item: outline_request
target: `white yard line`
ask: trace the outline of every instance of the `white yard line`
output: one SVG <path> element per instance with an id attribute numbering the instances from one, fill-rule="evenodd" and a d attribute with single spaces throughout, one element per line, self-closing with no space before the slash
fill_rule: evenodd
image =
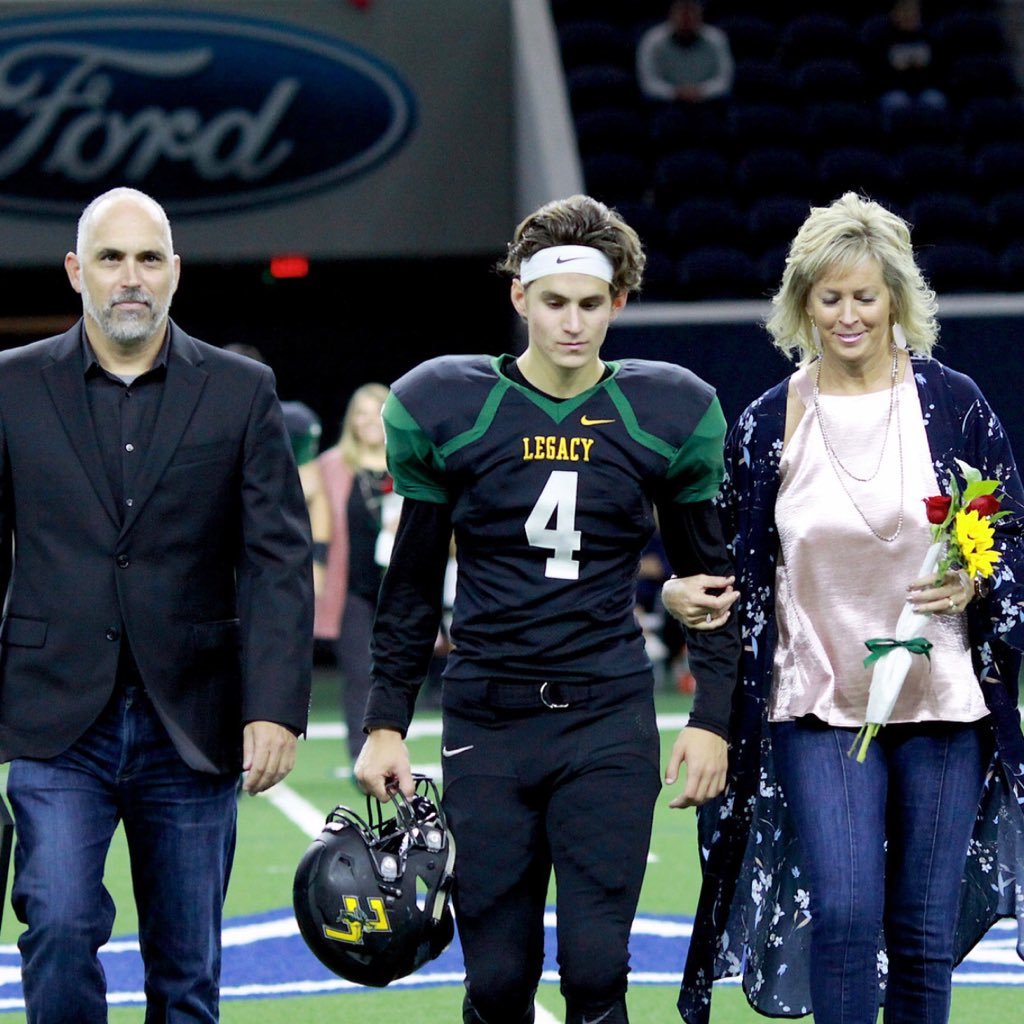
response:
<path id="1" fill-rule="evenodd" d="M 266 799 L 307 835 L 311 837 L 318 836 L 322 830 L 326 819 L 326 811 L 312 804 L 284 783 L 279 783 L 271 789 L 260 795 Z"/>
<path id="2" fill-rule="evenodd" d="M 561 1024 L 560 1018 L 556 1017 L 539 1003 L 535 1003 L 535 1024 Z"/>

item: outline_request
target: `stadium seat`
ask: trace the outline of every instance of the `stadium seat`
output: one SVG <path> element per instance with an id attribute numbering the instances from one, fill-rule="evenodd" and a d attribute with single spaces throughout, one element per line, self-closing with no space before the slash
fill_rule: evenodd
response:
<path id="1" fill-rule="evenodd" d="M 951 63 L 948 78 L 948 92 L 964 107 L 972 101 L 982 97 L 1001 97 L 1008 98 L 1018 94 L 1018 86 L 1012 61 L 1006 55 L 978 55 L 973 54 L 955 58 Z"/>
<path id="2" fill-rule="evenodd" d="M 768 295 L 774 294 L 780 286 L 784 271 L 789 248 L 789 243 L 775 246 L 765 251 L 756 262 L 756 268 L 758 277 L 763 294 Z"/>
<path id="3" fill-rule="evenodd" d="M 750 205 L 746 221 L 748 250 L 759 255 L 788 245 L 807 216 L 811 205 L 809 200 L 786 196 L 770 196 L 753 201 Z"/>
<path id="4" fill-rule="evenodd" d="M 718 197 L 729 196 L 734 182 L 731 164 L 717 151 L 698 147 L 669 154 L 657 160 L 654 167 L 654 194 L 656 205 L 663 210 L 668 210 L 687 198 Z"/>
<path id="5" fill-rule="evenodd" d="M 907 215 L 912 227 L 914 246 L 954 243 L 972 243 L 984 235 L 985 209 L 965 194 L 937 192 L 923 195 L 909 202 L 907 209 Z"/>
<path id="6" fill-rule="evenodd" d="M 746 227 L 744 219 L 734 202 L 727 198 L 695 198 L 684 200 L 670 210 L 666 219 L 670 240 L 670 249 L 677 257 L 694 249 L 711 246 L 743 247 Z"/>
<path id="7" fill-rule="evenodd" d="M 1000 19 L 994 12 L 961 9 L 938 16 L 932 20 L 930 30 L 938 55 L 948 61 L 970 54 L 983 55 L 993 55 L 1003 53 L 1007 50 L 1007 42 Z"/>
<path id="8" fill-rule="evenodd" d="M 574 116 L 600 108 L 615 107 L 640 108 L 640 96 L 634 73 L 617 66 L 608 64 L 593 64 L 570 69 L 566 75 L 566 82 Z"/>
<path id="9" fill-rule="evenodd" d="M 801 152 L 793 148 L 777 147 L 762 147 L 749 151 L 738 160 L 736 167 L 736 185 L 741 198 L 748 203 L 764 195 L 784 195 L 799 198 L 806 198 L 815 194 L 816 176 L 812 165 Z"/>
<path id="10" fill-rule="evenodd" d="M 954 244 L 946 243 L 922 248 L 919 253 L 919 263 L 929 284 L 940 294 L 953 293 L 994 291 L 1001 287 L 1001 277 L 996 259 L 987 248 L 979 244 Z"/>
<path id="11" fill-rule="evenodd" d="M 772 102 L 745 102 L 734 101 L 728 113 L 728 125 L 732 148 L 735 153 L 741 153 L 753 148 L 768 146 L 779 146 L 801 149 L 806 141 L 806 127 L 799 110 L 791 104 Z"/>
<path id="12" fill-rule="evenodd" d="M 699 146 L 724 151 L 729 146 L 729 124 L 717 105 L 713 110 L 697 105 L 667 103 L 657 105 L 650 115 L 650 140 L 653 153 L 657 157 L 694 146 Z"/>
<path id="13" fill-rule="evenodd" d="M 918 105 L 891 109 L 887 112 L 884 126 L 888 147 L 895 151 L 917 144 L 933 144 L 948 139 L 957 139 L 959 134 L 959 123 L 957 117 L 950 111 Z"/>
<path id="14" fill-rule="evenodd" d="M 856 191 L 884 204 L 894 203 L 896 192 L 897 176 L 889 157 L 879 150 L 861 146 L 843 146 L 827 150 L 818 162 L 819 191 L 828 203 L 848 191 Z"/>
<path id="15" fill-rule="evenodd" d="M 1020 187 L 1024 165 L 1024 142 L 1000 142 L 984 146 L 979 149 L 974 160 L 973 168 L 976 193 L 980 196 L 987 197 Z"/>
<path id="16" fill-rule="evenodd" d="M 731 95 L 733 101 L 772 102 L 788 102 L 792 98 L 787 76 L 773 60 L 748 59 L 737 60 L 735 64 L 733 85 Z"/>
<path id="17" fill-rule="evenodd" d="M 646 263 L 640 300 L 670 301 L 679 297 L 679 286 L 677 278 L 676 261 L 663 250 L 651 247 L 646 249 Z"/>
<path id="18" fill-rule="evenodd" d="M 553 18 L 557 26 L 580 20 L 598 19 L 627 27 L 631 26 L 640 14 L 644 5 L 642 0 L 638 9 L 637 4 L 625 5 L 619 0 L 550 0 Z M 652 9 L 650 13 L 653 18 L 664 13 Z"/>
<path id="19" fill-rule="evenodd" d="M 1024 141 L 1024 104 L 1019 96 L 986 96 L 977 98 L 965 104 L 960 115 L 960 130 L 964 146 L 973 151 L 994 142 Z"/>
<path id="20" fill-rule="evenodd" d="M 767 19 L 756 14 L 724 13 L 712 23 L 726 33 L 734 60 L 738 62 L 746 59 L 773 60 L 778 44 L 778 33 L 776 25 Z"/>
<path id="21" fill-rule="evenodd" d="M 681 259 L 678 266 L 678 280 L 683 298 L 693 301 L 752 298 L 759 296 L 761 284 L 755 263 L 747 253 L 738 248 L 717 246 L 697 249 L 690 252 Z"/>
<path id="22" fill-rule="evenodd" d="M 642 200 L 624 200 L 615 204 L 616 209 L 625 220 L 638 234 L 644 247 L 664 251 L 668 248 L 670 235 L 664 213 L 649 203 Z"/>
<path id="23" fill-rule="evenodd" d="M 617 107 L 588 110 L 575 118 L 577 142 L 581 157 L 602 153 L 623 152 L 643 158 L 648 156 L 651 141 L 646 122 L 637 112 Z"/>
<path id="24" fill-rule="evenodd" d="M 1000 254 L 997 262 L 1001 289 L 1010 292 L 1017 292 L 1024 291 L 1024 240 L 1016 240 L 1007 244 Z"/>
<path id="25" fill-rule="evenodd" d="M 607 21 L 594 19 L 570 21 L 558 27 L 558 36 L 563 65 L 566 70 L 583 66 L 604 64 L 620 67 L 632 73 L 635 66 L 635 45 L 631 37 L 616 26 Z"/>
<path id="26" fill-rule="evenodd" d="M 792 92 L 797 99 L 805 103 L 828 101 L 862 102 L 874 97 L 875 93 L 862 66 L 854 60 L 842 58 L 822 58 L 818 57 L 802 63 L 793 70 L 791 77 Z"/>
<path id="27" fill-rule="evenodd" d="M 899 181 L 899 192 L 908 203 L 921 195 L 933 192 L 972 194 L 974 183 L 970 163 L 956 144 L 944 145 L 937 143 L 910 146 L 893 159 Z"/>
<path id="28" fill-rule="evenodd" d="M 987 202 L 985 222 L 986 230 L 993 246 L 1004 247 L 1019 240 L 1024 240 L 1024 182 L 1020 187 L 994 196 Z M 1019 286 L 1024 289 L 1024 278 Z"/>
<path id="29" fill-rule="evenodd" d="M 860 57 L 860 43 L 857 33 L 848 20 L 835 14 L 810 13 L 796 16 L 783 28 L 776 58 L 784 70 L 791 71 L 810 60 L 819 59 L 828 54 L 841 54 L 848 58 Z"/>
<path id="30" fill-rule="evenodd" d="M 649 170 L 645 160 L 625 153 L 604 153 L 582 158 L 582 167 L 587 189 L 592 196 L 610 205 L 615 205 L 621 202 L 642 200 L 648 187 Z"/>
<path id="31" fill-rule="evenodd" d="M 875 135 L 879 129 L 879 116 L 874 104 L 866 101 L 827 101 L 811 99 L 803 106 L 803 114 L 806 125 L 806 137 L 808 146 L 813 146 L 819 150 L 837 137 L 858 138 Z"/>

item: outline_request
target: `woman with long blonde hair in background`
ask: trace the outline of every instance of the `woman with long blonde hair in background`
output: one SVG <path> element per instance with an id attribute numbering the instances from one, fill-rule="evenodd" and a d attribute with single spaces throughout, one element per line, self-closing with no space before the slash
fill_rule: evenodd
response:
<path id="1" fill-rule="evenodd" d="M 342 711 L 348 730 L 348 750 L 353 765 L 364 741 L 362 722 L 369 684 L 370 634 L 383 570 L 390 555 L 390 547 L 401 499 L 394 494 L 386 463 L 381 408 L 389 390 L 381 383 L 366 383 L 357 389 L 348 402 L 338 443 L 322 453 L 317 460 L 322 486 L 309 507 L 317 546 L 315 637 L 333 644 L 342 679 Z"/>

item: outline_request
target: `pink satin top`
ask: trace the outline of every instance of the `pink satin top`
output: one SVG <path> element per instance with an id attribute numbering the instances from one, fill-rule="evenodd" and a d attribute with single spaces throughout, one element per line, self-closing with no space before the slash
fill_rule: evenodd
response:
<path id="1" fill-rule="evenodd" d="M 868 638 L 892 637 L 909 585 L 917 577 L 931 540 L 923 499 L 939 493 L 916 384 L 910 371 L 899 385 L 899 418 L 894 411 L 880 468 L 870 483 L 853 480 L 831 462 L 813 405 L 814 365 L 797 371 L 792 378 L 806 409 L 780 460 L 780 490 L 775 513 L 781 551 L 776 576 L 776 613 L 778 633 L 769 719 L 780 722 L 811 714 L 834 726 L 858 727 L 863 724 L 872 670 L 863 666 Z M 890 722 L 976 721 L 988 713 L 971 661 L 964 614 L 931 616 L 921 634 L 933 644 L 930 660 L 915 654 Z M 861 395 L 820 395 L 819 403 L 833 450 L 851 473 L 866 479 L 875 470 L 883 443 L 890 403 L 890 389 Z M 898 537 L 889 544 L 874 536 L 865 521 L 886 538 L 897 530 L 902 449 L 904 522 Z"/>

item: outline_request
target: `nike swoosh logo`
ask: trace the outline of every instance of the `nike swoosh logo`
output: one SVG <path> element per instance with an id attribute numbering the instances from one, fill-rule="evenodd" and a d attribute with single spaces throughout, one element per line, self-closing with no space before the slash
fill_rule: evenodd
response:
<path id="1" fill-rule="evenodd" d="M 586 258 L 582 256 L 580 257 L 572 257 L 568 258 L 556 257 L 556 264 L 563 264 L 569 262 L 577 261 Z"/>
<path id="2" fill-rule="evenodd" d="M 583 414 L 580 420 L 580 424 L 584 426 L 592 426 L 610 424 L 617 421 L 614 419 L 592 419 Z"/>
<path id="3" fill-rule="evenodd" d="M 582 1020 L 582 1024 L 600 1024 L 600 1022 L 606 1020 L 610 1015 L 613 1009 L 609 1009 L 598 1017 L 590 1018 L 583 1016 Z"/>
<path id="4" fill-rule="evenodd" d="M 442 755 L 447 758 L 452 757 L 473 749 L 475 745 L 469 745 L 455 748 L 442 747 Z"/>

